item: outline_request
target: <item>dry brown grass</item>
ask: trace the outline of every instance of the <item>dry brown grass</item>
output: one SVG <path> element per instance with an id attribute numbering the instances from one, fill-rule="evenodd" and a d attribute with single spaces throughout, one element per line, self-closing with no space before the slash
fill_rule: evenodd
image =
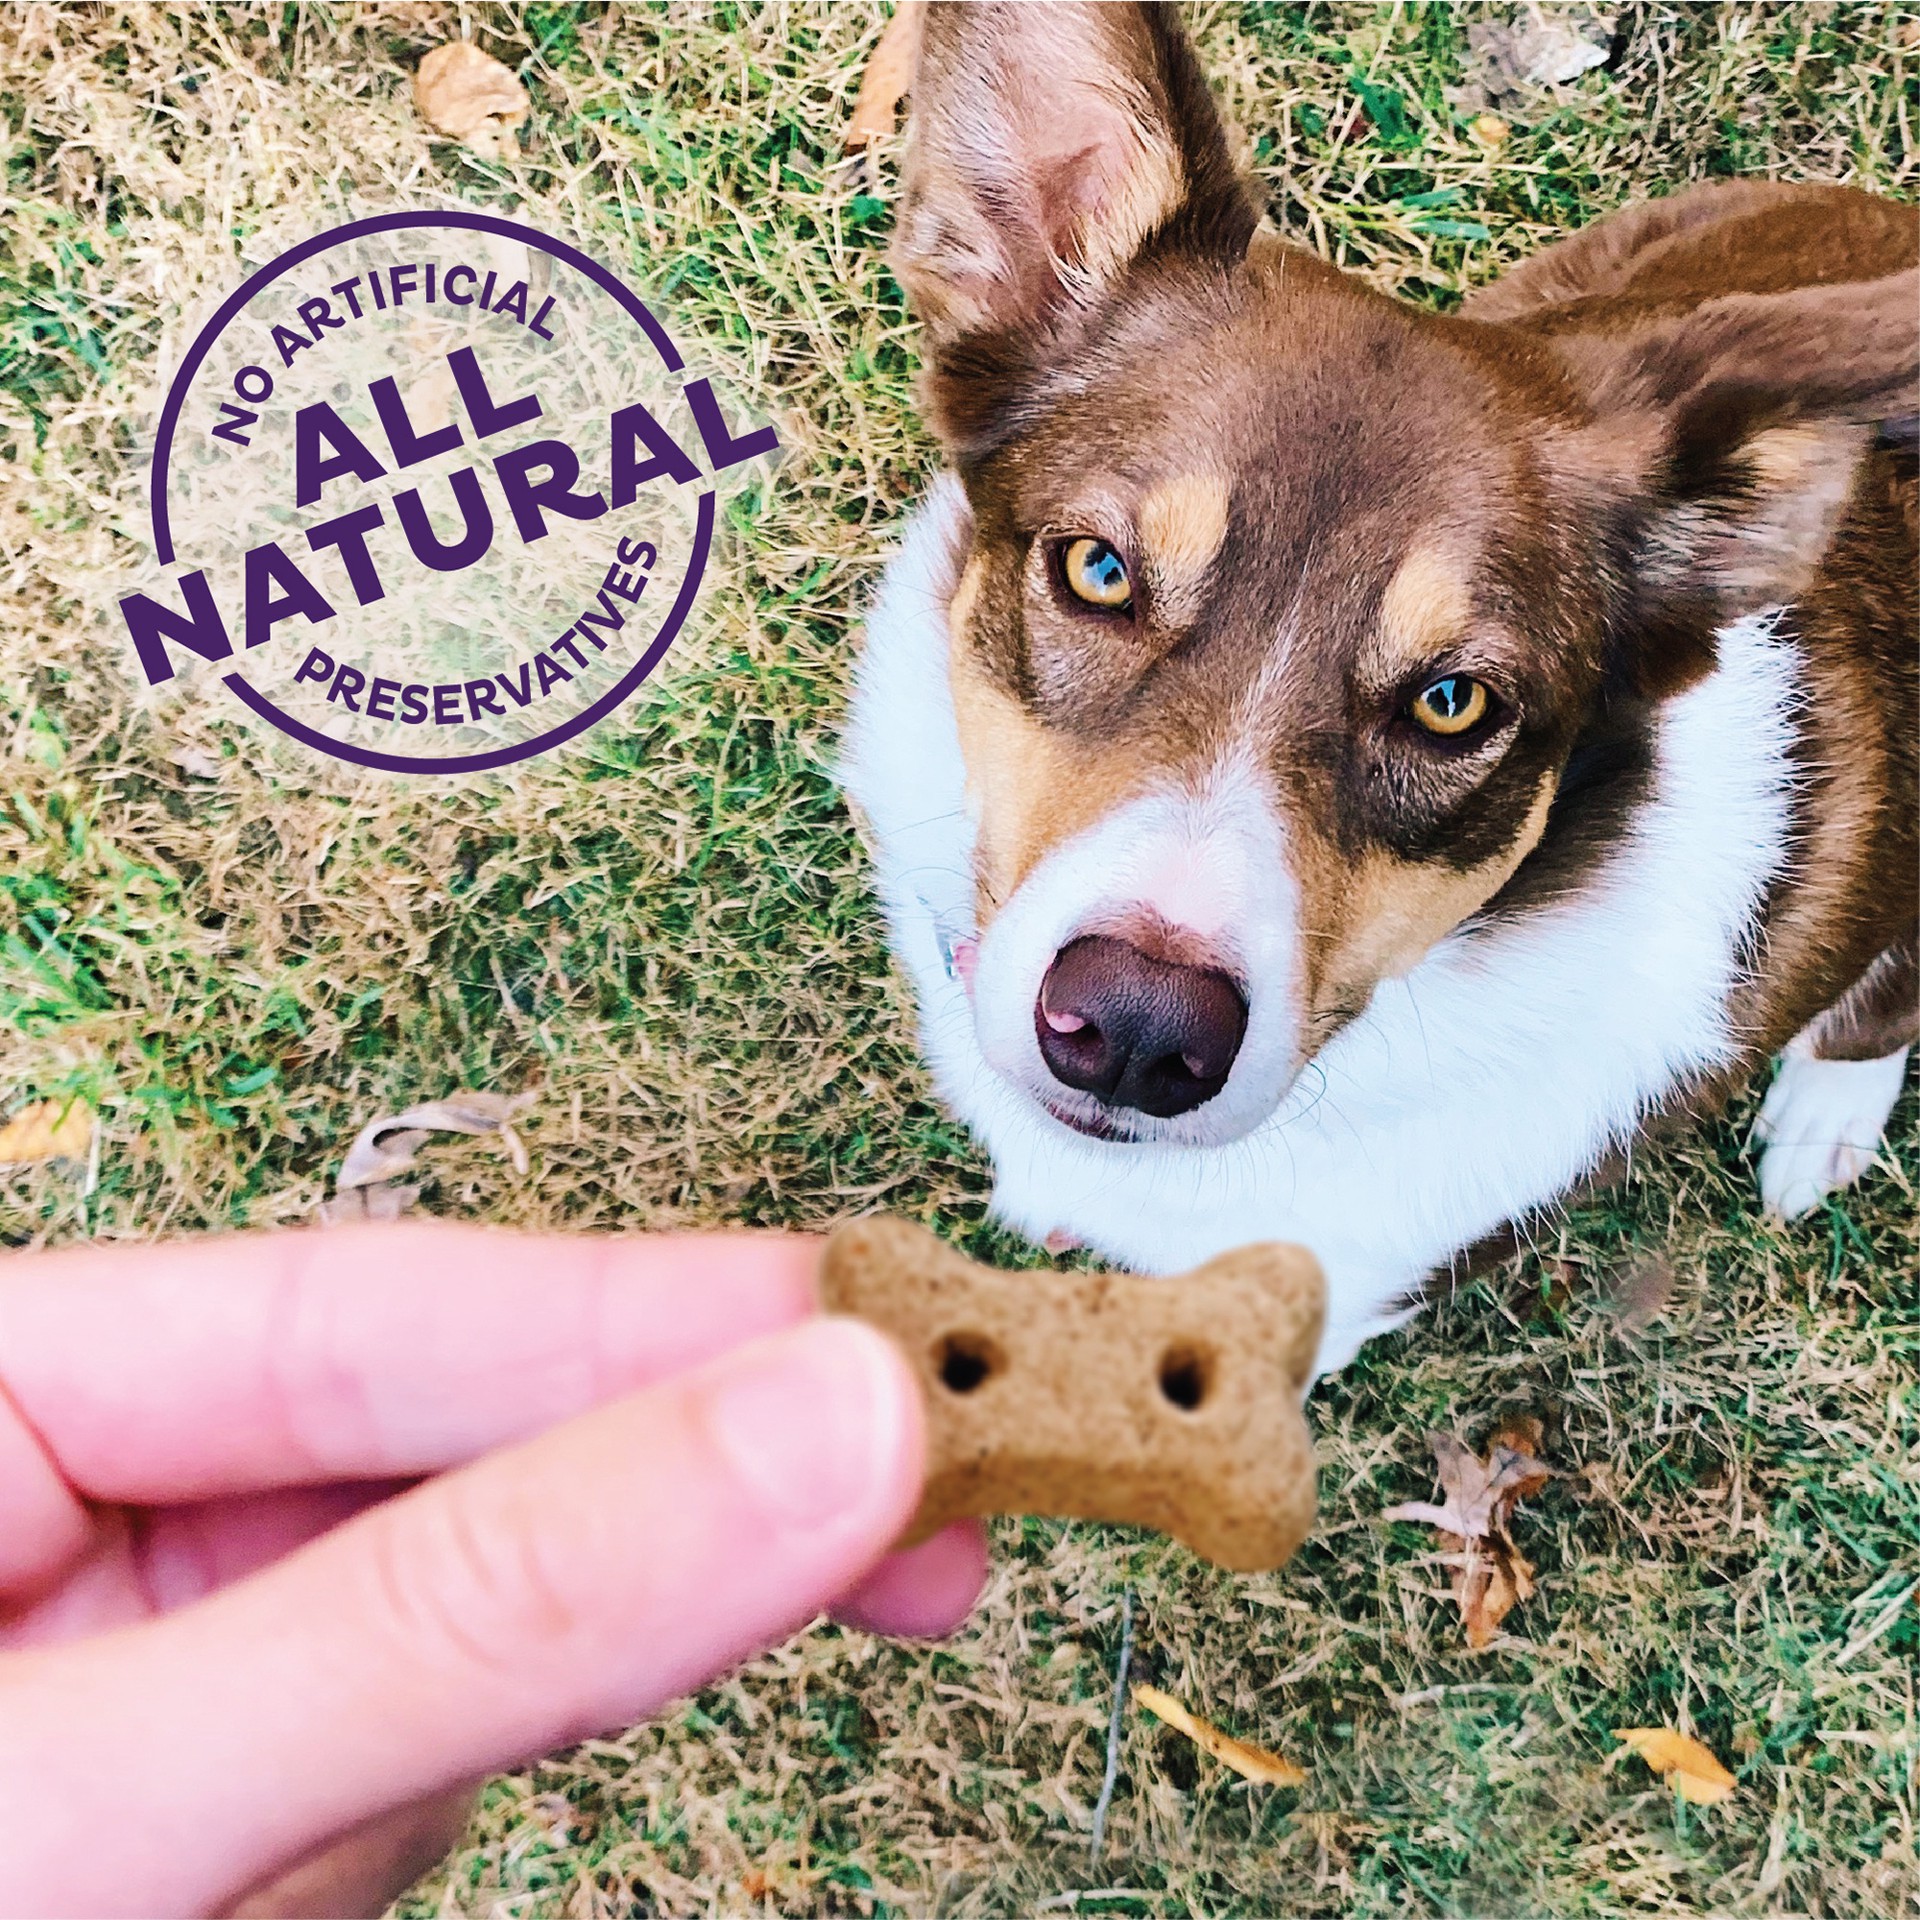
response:
<path id="1" fill-rule="evenodd" d="M 8 218 L 0 242 L 0 544 L 12 614 L 1 637 L 4 1087 L 12 1100 L 82 1092 L 104 1116 L 99 1186 L 38 1172 L 0 1186 L 9 1239 L 147 1235 L 303 1218 L 362 1117 L 464 1084 L 541 1089 L 532 1180 L 518 1183 L 485 1145 L 437 1147 L 428 1204 L 442 1212 L 573 1228 L 700 1220 L 820 1222 L 885 1200 L 983 1248 L 980 1163 L 928 1100 L 828 766 L 861 593 L 931 454 L 910 413 L 911 333 L 882 263 L 890 189 L 833 164 L 834 135 L 880 18 L 872 6 L 623 9 L 416 4 L 262 10 L 16 7 L 0 18 Z M 407 1912 L 513 1913 L 1912 1914 L 1920 1904 L 1913 1582 L 1920 1572 L 1916 1127 L 1910 1098 L 1883 1171 L 1792 1233 L 1760 1221 L 1739 1144 L 1744 1117 L 1648 1159 L 1625 1190 L 1319 1392 L 1325 1525 L 1284 1574 L 1231 1581 L 1165 1545 L 1097 1527 L 1005 1526 L 988 1605 L 951 1648 L 915 1650 L 821 1628 L 651 1727 L 495 1784 L 467 1847 Z M 431 786 L 339 777 L 236 726 L 207 701 L 137 696 L 108 610 L 141 529 L 137 453 L 159 366 L 204 297 L 348 200 L 484 203 L 587 236 L 624 265 L 780 419 L 789 454 L 776 477 L 733 501 L 729 587 L 643 701 L 576 751 L 495 779 Z M 1475 143 L 1449 110 L 1465 19 L 1438 5 L 1196 9 L 1202 46 L 1285 224 L 1410 297 L 1443 301 L 1540 241 L 1636 194 L 1708 172 L 1775 172 L 1913 191 L 1917 17 L 1897 6 L 1633 6 L 1613 69 L 1532 105 L 1497 152 Z M 1543 1586 L 1485 1655 L 1465 1653 L 1424 1533 L 1377 1517 L 1429 1488 L 1422 1431 L 1521 1405 L 1543 1414 L 1560 1480 L 1521 1525 Z M 1143 1717 L 1130 1719 L 1106 1860 L 1087 1859 L 1121 1592 L 1137 1592 L 1142 1671 L 1220 1722 L 1313 1767 L 1298 1795 L 1245 1787 Z M 406 93 L 419 54 L 465 26 L 523 75 L 537 104 L 523 163 L 485 166 L 424 137 Z M 1697 1730 L 1741 1775 L 1727 1807 L 1690 1812 L 1609 1751 L 1609 1727 L 1659 1722 Z M 1656 1248 L 1678 1279 L 1650 1328 L 1626 1333 L 1603 1301 L 1617 1274 Z M 174 763 L 187 745 L 218 756 L 211 780 Z"/>

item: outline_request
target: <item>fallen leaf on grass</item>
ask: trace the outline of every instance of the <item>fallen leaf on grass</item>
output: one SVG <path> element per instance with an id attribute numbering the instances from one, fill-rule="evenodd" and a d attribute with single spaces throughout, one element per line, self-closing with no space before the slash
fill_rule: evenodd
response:
<path id="1" fill-rule="evenodd" d="M 900 101 L 911 89 L 919 46 L 921 8 L 925 0 L 903 0 L 883 30 L 870 55 L 842 143 L 843 153 L 863 152 L 871 143 L 891 136 Z"/>
<path id="2" fill-rule="evenodd" d="M 1438 1432 L 1428 1434 L 1446 1504 L 1408 1502 L 1387 1511 L 1386 1519 L 1423 1521 L 1464 1538 L 1482 1538 L 1503 1526 L 1514 1502 L 1544 1485 L 1553 1474 L 1534 1454 L 1530 1437 L 1522 1428 L 1510 1427 L 1493 1441 L 1485 1461 L 1452 1435 Z"/>
<path id="3" fill-rule="evenodd" d="M 1633 1750 L 1657 1773 L 1667 1777 L 1683 1799 L 1700 1804 L 1714 1804 L 1729 1798 L 1735 1790 L 1736 1779 L 1707 1747 L 1691 1737 L 1666 1728 L 1617 1728 L 1613 1735 Z"/>
<path id="4" fill-rule="evenodd" d="M 411 1169 L 415 1156 L 430 1132 L 450 1132 L 467 1135 L 500 1134 L 518 1172 L 525 1174 L 529 1165 L 525 1149 L 509 1122 L 532 1103 L 533 1094 L 508 1096 L 482 1091 L 463 1090 L 445 1099 L 414 1106 L 397 1115 L 379 1117 L 366 1125 L 350 1147 L 336 1185 L 339 1191 L 389 1180 Z"/>
<path id="5" fill-rule="evenodd" d="M 1241 1776 L 1256 1783 L 1287 1787 L 1300 1786 L 1308 1777 L 1306 1770 L 1266 1749 L 1236 1739 L 1184 1707 L 1178 1700 L 1151 1685 L 1139 1683 L 1132 1688 L 1134 1698 L 1146 1709 Z"/>
<path id="6" fill-rule="evenodd" d="M 530 97 L 509 69 L 469 41 L 457 41 L 435 48 L 424 57 L 415 75 L 413 91 L 416 107 L 434 131 L 461 141 L 482 158 L 513 158 L 519 153 L 517 129 L 531 111 Z"/>
<path id="7" fill-rule="evenodd" d="M 1675 1289 L 1675 1275 L 1671 1263 L 1656 1251 L 1641 1257 L 1629 1267 L 1612 1301 L 1619 1330 L 1629 1333 L 1641 1333 L 1668 1307 Z"/>
<path id="8" fill-rule="evenodd" d="M 1468 1644 L 1476 1649 L 1489 1644 L 1514 1606 L 1534 1593 L 1533 1568 L 1510 1539 L 1509 1524 L 1514 1504 L 1543 1487 L 1554 1475 L 1536 1456 L 1542 1433 L 1537 1419 L 1511 1422 L 1493 1434 L 1484 1460 L 1451 1434 L 1435 1432 L 1428 1435 L 1445 1501 L 1442 1505 L 1414 1501 L 1388 1509 L 1383 1519 L 1425 1522 L 1439 1531 L 1443 1562 L 1453 1568 L 1453 1591 L 1464 1621 Z"/>
<path id="9" fill-rule="evenodd" d="M 318 1222 L 325 1227 L 368 1221 L 384 1222 L 399 1219 L 412 1210 L 422 1190 L 418 1185 L 379 1185 L 338 1190 L 333 1199 L 321 1203 L 317 1211 Z"/>
<path id="10" fill-rule="evenodd" d="M 507 1096 L 485 1091 L 463 1090 L 443 1100 L 424 1103 L 368 1123 L 354 1139 L 336 1182 L 335 1197 L 317 1209 L 321 1225 L 330 1226 L 361 1220 L 398 1219 L 417 1200 L 420 1188 L 388 1185 L 413 1168 L 417 1154 L 432 1132 L 449 1132 L 474 1136 L 498 1133 L 518 1174 L 526 1175 L 530 1164 L 524 1144 L 510 1123 L 536 1097 L 531 1093 Z"/>
<path id="11" fill-rule="evenodd" d="M 26 1106 L 0 1129 L 0 1165 L 27 1165 L 55 1159 L 85 1161 L 92 1144 L 95 1114 L 83 1101 L 73 1099 L 65 1101 L 45 1101 Z"/>
<path id="12" fill-rule="evenodd" d="M 1524 102 L 1536 91 L 1566 84 L 1608 60 L 1616 23 L 1612 11 L 1579 6 L 1549 10 L 1537 0 L 1513 21 L 1481 20 L 1468 25 L 1464 84 L 1449 95 L 1461 109 L 1470 112 Z"/>
<path id="13" fill-rule="evenodd" d="M 222 776 L 223 762 L 220 755 L 198 745 L 185 745 L 169 755 L 170 763 L 192 778 L 215 780 Z"/>

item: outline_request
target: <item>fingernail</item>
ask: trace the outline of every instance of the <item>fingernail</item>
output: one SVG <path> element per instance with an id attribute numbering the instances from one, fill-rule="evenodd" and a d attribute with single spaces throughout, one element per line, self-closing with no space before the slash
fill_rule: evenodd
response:
<path id="1" fill-rule="evenodd" d="M 752 1498 L 782 1530 L 813 1529 L 871 1506 L 880 1488 L 895 1476 L 907 1418 L 901 1365 L 874 1331 L 846 1320 L 818 1320 L 759 1344 L 732 1361 L 708 1391 L 707 1419 L 713 1439 Z"/>

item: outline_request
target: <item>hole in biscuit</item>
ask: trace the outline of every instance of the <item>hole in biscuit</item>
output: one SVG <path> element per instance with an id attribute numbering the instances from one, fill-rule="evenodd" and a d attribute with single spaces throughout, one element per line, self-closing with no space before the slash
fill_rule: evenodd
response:
<path id="1" fill-rule="evenodd" d="M 1210 1391 L 1213 1375 L 1213 1359 L 1210 1353 L 1193 1346 L 1177 1345 L 1163 1354 L 1159 1372 L 1159 1388 L 1169 1402 L 1184 1411 L 1191 1412 L 1199 1409 Z"/>
<path id="2" fill-rule="evenodd" d="M 1004 1366 L 1003 1356 L 993 1341 L 978 1333 L 958 1332 L 943 1337 L 936 1350 L 936 1366 L 942 1384 L 951 1392 L 964 1395 L 975 1391 Z"/>

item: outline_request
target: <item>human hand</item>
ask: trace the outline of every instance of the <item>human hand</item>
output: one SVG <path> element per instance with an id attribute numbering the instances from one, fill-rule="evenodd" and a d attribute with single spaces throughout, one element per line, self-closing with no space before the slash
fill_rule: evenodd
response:
<path id="1" fill-rule="evenodd" d="M 533 1238 L 452 1226 L 403 1225 L 14 1256 L 0 1268 L 0 1803 L 8 1809 L 0 1910 L 33 1914 L 208 1912 L 343 1834 L 404 1839 L 407 1809 L 569 1741 L 640 1719 L 831 1606 L 849 1622 L 895 1633 L 944 1633 L 965 1616 L 985 1573 L 982 1535 L 956 1528 L 907 1553 L 886 1554 L 919 1498 L 923 1438 L 917 1388 L 897 1352 L 862 1324 L 811 1318 L 815 1243 L 773 1235 Z M 324 1879 L 308 1902 L 382 1901 L 428 1862 L 400 1846 L 397 1884 Z"/>

